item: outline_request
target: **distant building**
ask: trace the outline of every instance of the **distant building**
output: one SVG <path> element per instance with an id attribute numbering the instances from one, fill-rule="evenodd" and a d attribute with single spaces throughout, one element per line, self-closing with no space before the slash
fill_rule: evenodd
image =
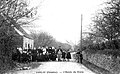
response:
<path id="1" fill-rule="evenodd" d="M 20 38 L 19 36 L 19 41 L 17 45 L 17 47 L 21 47 L 23 49 L 33 49 L 34 47 L 34 41 L 32 37 L 21 27 L 20 26 L 18 27 L 14 27 L 14 28 L 17 33 L 18 35 L 19 33 Z"/>

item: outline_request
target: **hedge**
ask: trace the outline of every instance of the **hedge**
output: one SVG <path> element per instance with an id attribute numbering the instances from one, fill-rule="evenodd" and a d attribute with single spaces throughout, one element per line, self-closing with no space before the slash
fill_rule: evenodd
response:
<path id="1" fill-rule="evenodd" d="M 103 50 L 105 51 L 101 50 L 96 51 L 94 50 L 86 50 L 84 51 L 83 52 L 83 58 L 88 61 L 96 65 L 109 71 L 114 74 L 119 74 L 120 72 L 120 57 L 118 53 L 119 51 L 118 52 L 116 51 L 112 52 L 114 51 Z M 113 55 L 117 53 L 117 54 L 119 56 Z"/>

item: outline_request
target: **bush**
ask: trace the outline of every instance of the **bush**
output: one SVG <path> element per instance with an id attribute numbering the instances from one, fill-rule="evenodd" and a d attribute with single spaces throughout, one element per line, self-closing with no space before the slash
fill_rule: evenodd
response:
<path id="1" fill-rule="evenodd" d="M 91 51 L 87 50 L 82 53 L 84 53 L 83 56 L 84 59 L 96 65 L 109 71 L 115 74 L 119 74 L 120 72 L 120 66 L 119 61 L 120 63 L 120 57 L 119 56 L 115 57 L 114 57 L 117 52 L 116 50 L 116 52 L 110 51 L 105 50 L 107 51 L 100 51 L 102 50 L 98 51 L 94 52 L 96 51 Z"/>
<path id="2" fill-rule="evenodd" d="M 16 66 L 15 62 L 14 62 L 7 57 L 5 56 L 0 56 L 0 74 L 4 74 L 3 73 L 12 69 Z"/>

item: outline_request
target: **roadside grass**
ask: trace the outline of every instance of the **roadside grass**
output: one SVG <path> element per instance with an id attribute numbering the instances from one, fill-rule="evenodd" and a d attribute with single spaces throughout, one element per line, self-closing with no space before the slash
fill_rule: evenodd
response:
<path id="1" fill-rule="evenodd" d="M 113 74 L 107 70 L 106 70 L 95 65 L 85 60 L 83 60 L 83 65 L 87 67 L 89 69 L 97 74 Z"/>
<path id="2" fill-rule="evenodd" d="M 16 67 L 10 70 L 5 70 L 7 71 L 3 73 L 5 74 L 8 74 L 15 71 L 26 70 L 34 69 L 40 66 L 42 64 L 38 62 L 32 62 L 30 63 L 16 63 Z"/>

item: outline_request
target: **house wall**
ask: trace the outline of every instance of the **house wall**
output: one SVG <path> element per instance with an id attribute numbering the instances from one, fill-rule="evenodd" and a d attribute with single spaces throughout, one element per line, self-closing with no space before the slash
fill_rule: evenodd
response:
<path id="1" fill-rule="evenodd" d="M 23 49 L 30 49 L 28 48 L 33 49 L 34 45 L 34 40 L 30 39 L 26 37 L 23 37 Z"/>

